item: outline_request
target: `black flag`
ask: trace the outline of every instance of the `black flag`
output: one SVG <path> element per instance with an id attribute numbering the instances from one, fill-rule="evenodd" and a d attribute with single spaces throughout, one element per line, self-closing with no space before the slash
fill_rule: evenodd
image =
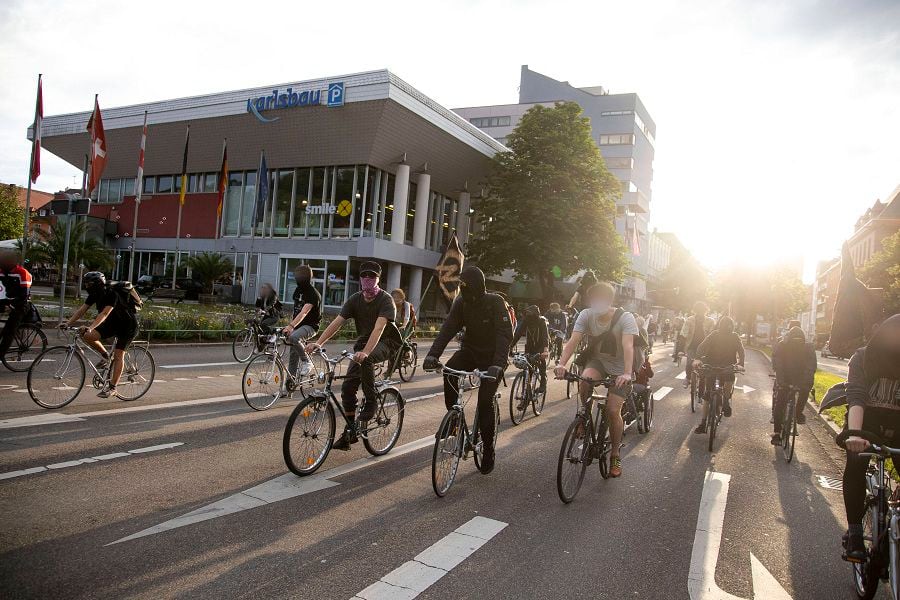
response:
<path id="1" fill-rule="evenodd" d="M 461 269 L 462 270 L 465 257 L 460 247 L 458 239 L 455 233 L 449 241 L 435 269 L 435 277 L 445 299 L 450 306 L 458 294 Z"/>
<path id="2" fill-rule="evenodd" d="M 874 326 L 884 319 L 883 289 L 866 287 L 856 276 L 848 246 L 845 242 L 842 250 L 841 271 L 840 281 L 833 313 L 833 318 L 829 344 L 830 351 L 839 357 L 848 358 L 859 348 L 865 345 Z"/>

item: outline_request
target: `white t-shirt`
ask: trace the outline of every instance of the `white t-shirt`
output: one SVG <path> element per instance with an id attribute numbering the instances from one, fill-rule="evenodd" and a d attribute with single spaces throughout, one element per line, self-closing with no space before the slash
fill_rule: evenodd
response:
<path id="1" fill-rule="evenodd" d="M 613 329 L 617 347 L 615 356 L 597 351 L 590 357 L 601 362 L 609 375 L 621 375 L 625 373 L 623 344 L 622 343 L 622 335 L 627 334 L 635 336 L 639 335 L 638 325 L 633 315 L 626 311 L 621 316 Z M 593 338 L 601 335 L 607 332 L 612 321 L 601 322 L 596 312 L 592 309 L 587 309 L 580 313 L 574 325 L 574 331 Z"/>

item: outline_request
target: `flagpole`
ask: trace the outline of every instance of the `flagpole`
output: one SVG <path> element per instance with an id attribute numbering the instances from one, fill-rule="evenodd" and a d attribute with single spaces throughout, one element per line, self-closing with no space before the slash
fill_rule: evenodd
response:
<path id="1" fill-rule="evenodd" d="M 189 137 L 190 125 L 187 126 L 185 152 L 181 180 L 181 192 L 180 192 L 176 235 L 175 252 L 172 281 L 172 291 L 176 289 L 177 270 L 178 268 L 180 255 L 179 251 L 183 204 L 183 200 L 187 191 L 185 188 L 187 184 L 186 170 L 187 154 L 187 145 Z"/>
<path id="2" fill-rule="evenodd" d="M 145 146 L 147 127 L 148 112 L 145 110 L 142 132 L 139 164 L 138 175 L 136 179 L 134 216 L 133 221 L 130 263 L 129 261 L 128 280 L 129 282 L 133 281 L 133 272 L 136 249 L 136 241 L 138 233 L 138 216 L 141 200 L 143 184 L 143 167 Z"/>
<path id="3" fill-rule="evenodd" d="M 223 187 L 223 192 L 221 200 L 221 211 L 217 197 L 217 210 L 216 229 L 214 239 L 219 239 L 220 235 L 222 216 L 224 212 L 224 206 L 225 196 L 227 196 L 227 191 L 228 173 L 223 174 L 222 173 L 218 174 L 220 178 L 224 177 L 225 184 Z M 224 159 L 227 146 L 227 137 L 223 139 L 223 150 L 222 154 Z M 223 159 L 222 163 L 224 166 L 225 162 Z M 218 181 L 217 183 L 217 193 L 218 191 Z"/>
<path id="4" fill-rule="evenodd" d="M 33 134 L 32 145 L 27 182 L 27 186 L 25 206 L 23 239 L 22 243 L 23 257 L 23 264 L 27 255 L 28 247 L 30 212 L 30 198 L 32 187 L 32 178 L 34 165 L 35 151 L 35 144 L 39 138 L 38 123 L 38 100 L 41 90 L 41 82 L 42 74 L 39 74 L 35 105 L 34 124 L 35 130 Z"/>

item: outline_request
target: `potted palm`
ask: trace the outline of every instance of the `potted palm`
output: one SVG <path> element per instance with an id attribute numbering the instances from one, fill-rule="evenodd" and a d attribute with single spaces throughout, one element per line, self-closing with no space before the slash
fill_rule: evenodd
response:
<path id="1" fill-rule="evenodd" d="M 199 294 L 198 299 L 201 304 L 215 304 L 214 283 L 220 278 L 233 272 L 233 264 L 228 258 L 213 252 L 203 252 L 191 256 L 185 264 L 191 269 L 192 276 L 202 284 L 204 293 Z"/>

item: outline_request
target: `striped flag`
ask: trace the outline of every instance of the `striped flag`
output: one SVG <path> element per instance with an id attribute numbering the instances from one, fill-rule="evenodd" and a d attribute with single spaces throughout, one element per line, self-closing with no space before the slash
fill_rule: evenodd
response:
<path id="1" fill-rule="evenodd" d="M 183 158 L 183 164 L 181 176 L 181 185 L 179 201 L 181 206 L 183 206 L 185 201 L 185 196 L 187 189 L 187 167 L 190 131 L 190 126 L 188 125 L 186 133 L 185 144 Z"/>
<path id="2" fill-rule="evenodd" d="M 217 216 L 221 217 L 223 210 L 224 199 L 227 191 L 228 176 L 227 153 L 227 137 L 223 143 L 222 161 L 219 173 L 217 189 Z"/>
<path id="3" fill-rule="evenodd" d="M 99 106 L 98 98 L 95 94 L 95 105 L 94 110 L 88 122 L 87 129 L 90 133 L 91 143 L 89 172 L 87 194 L 91 195 L 95 189 L 99 186 L 102 174 L 108 159 L 107 152 L 105 133 L 103 125 L 101 112 Z"/>
<path id="4" fill-rule="evenodd" d="M 269 193 L 269 182 L 268 171 L 264 151 L 262 151 L 259 167 L 257 173 L 257 194 L 254 218 L 254 232 L 257 225 L 264 220 L 266 205 Z"/>
<path id="5" fill-rule="evenodd" d="M 32 156 L 32 166 L 30 175 L 32 184 L 36 182 L 41 172 L 40 163 L 41 140 L 43 111 L 42 100 L 42 76 L 39 74 L 39 78 L 36 102 L 34 126 Z"/>
<path id="6" fill-rule="evenodd" d="M 143 184 L 144 162 L 146 141 L 148 127 L 147 124 L 147 120 L 148 116 L 147 111 L 145 111 L 139 155 L 139 160 L 136 184 L 135 201 L 138 205 L 141 201 Z"/>
<path id="7" fill-rule="evenodd" d="M 435 277 L 444 298 L 449 306 L 452 304 L 458 294 L 461 271 L 465 261 L 465 257 L 460 246 L 457 235 L 454 233 L 447 245 L 435 268 Z"/>

